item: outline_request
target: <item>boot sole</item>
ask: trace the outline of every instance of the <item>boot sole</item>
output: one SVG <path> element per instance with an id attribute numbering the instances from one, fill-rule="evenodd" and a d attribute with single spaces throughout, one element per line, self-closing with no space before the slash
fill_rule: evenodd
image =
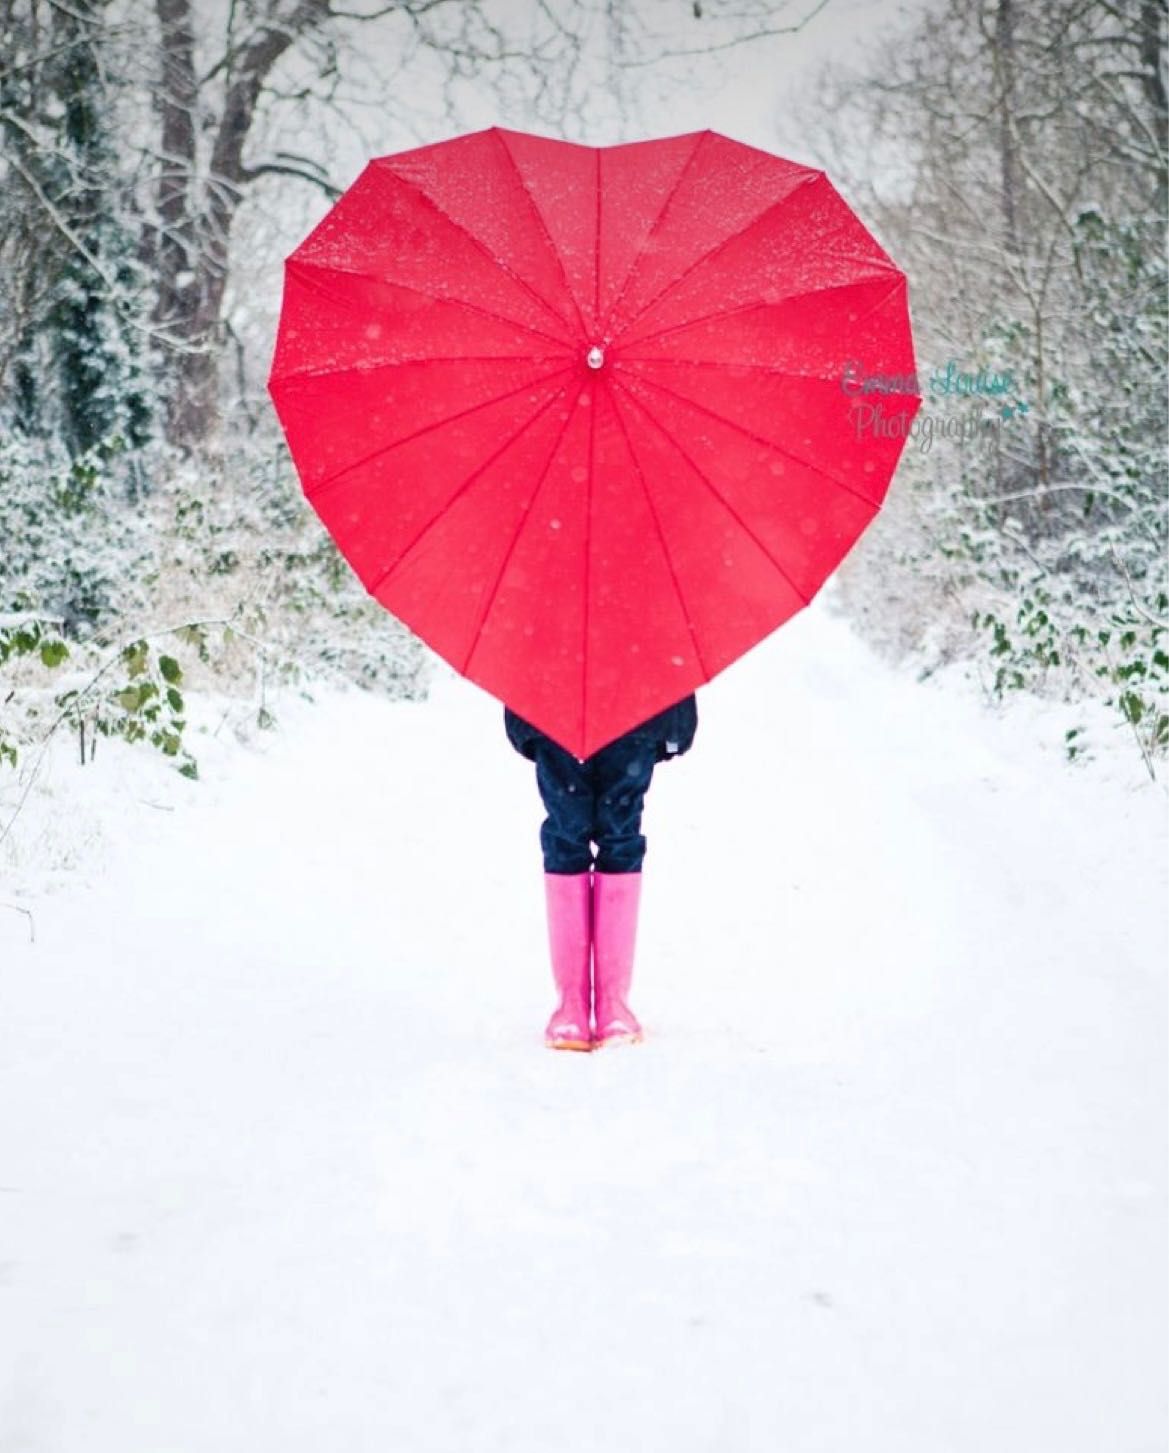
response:
<path id="1" fill-rule="evenodd" d="M 556 1050 L 583 1051 L 588 1052 L 593 1049 L 593 1042 L 575 1039 L 559 1039 L 545 1038 L 546 1047 Z"/>
<path id="2" fill-rule="evenodd" d="M 593 1045 L 595 1049 L 618 1046 L 639 1044 L 644 1041 L 644 1036 L 640 1034 L 619 1033 L 594 1040 Z"/>

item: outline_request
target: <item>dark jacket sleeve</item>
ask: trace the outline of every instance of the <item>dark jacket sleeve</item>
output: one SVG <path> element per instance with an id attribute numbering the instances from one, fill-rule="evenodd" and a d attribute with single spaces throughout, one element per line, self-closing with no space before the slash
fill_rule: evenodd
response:
<path id="1" fill-rule="evenodd" d="M 695 697 L 691 695 L 633 728 L 627 735 L 649 743 L 653 749 L 655 762 L 660 763 L 684 754 L 693 744 L 697 726 L 697 710 Z"/>
<path id="2" fill-rule="evenodd" d="M 669 708 L 662 715 L 662 726 L 658 734 L 658 749 L 656 759 L 659 763 L 684 754 L 692 747 L 697 727 L 697 709 L 695 696 L 691 695 Z"/>
<path id="3" fill-rule="evenodd" d="M 684 754 L 692 746 L 697 726 L 696 698 L 692 695 L 631 729 L 624 737 L 649 743 L 653 749 L 655 761 L 659 763 Z M 529 760 L 535 761 L 539 744 L 549 740 L 545 734 L 505 706 L 504 713 L 505 730 L 510 743 L 516 751 Z"/>
<path id="4" fill-rule="evenodd" d="M 515 750 L 529 760 L 535 761 L 537 740 L 543 735 L 536 728 L 505 706 L 504 712 L 505 730 L 509 741 Z"/>

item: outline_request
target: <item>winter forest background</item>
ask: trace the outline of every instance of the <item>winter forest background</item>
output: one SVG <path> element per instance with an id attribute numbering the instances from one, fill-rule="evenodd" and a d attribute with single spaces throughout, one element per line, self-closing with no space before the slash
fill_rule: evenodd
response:
<path id="1" fill-rule="evenodd" d="M 494 0 L 152 0 L 0 0 L 0 759 L 7 831 L 50 735 L 71 732 L 84 763 L 105 733 L 154 746 L 196 777 L 185 693 L 211 687 L 230 694 L 239 728 L 274 726 L 271 687 L 326 675 L 408 698 L 426 695 L 428 653 L 363 592 L 302 497 L 264 389 L 279 298 L 280 262 L 368 158 L 493 122 L 599 144 L 671 132 L 671 99 L 743 72 L 775 125 L 758 143 L 824 168 L 908 274 L 925 404 L 882 515 L 840 571 L 841 601 L 869 640 L 925 677 L 944 663 L 968 662 L 992 703 L 1031 693 L 1107 703 L 1112 725 L 1155 776 L 1169 746 L 1166 467 L 1166 14 L 1157 0 L 962 0 L 903 8 L 844 63 L 825 45 L 794 87 L 750 68 L 751 58 L 852 24 L 847 0 Z M 1094 731 L 1074 724 L 1060 745 L 1071 759 L 1093 753 Z"/>
<path id="2" fill-rule="evenodd" d="M 1149 1453 L 1169 1447 L 1166 1042 L 1169 697 L 1166 447 L 1166 11 L 1158 0 L 0 0 L 0 1448 L 6 1453 L 775 1453 Z M 366 594 L 302 494 L 266 391 L 286 257 L 371 158 L 494 124 L 597 144 L 710 129 L 823 169 L 907 275 L 923 402 L 881 514 L 811 606 L 700 691 L 697 749 L 654 776 L 634 991 L 647 1042 L 586 1055 L 547 1053 L 541 1035 L 552 1001 L 533 767 L 507 746 L 499 704 L 431 654 Z"/>

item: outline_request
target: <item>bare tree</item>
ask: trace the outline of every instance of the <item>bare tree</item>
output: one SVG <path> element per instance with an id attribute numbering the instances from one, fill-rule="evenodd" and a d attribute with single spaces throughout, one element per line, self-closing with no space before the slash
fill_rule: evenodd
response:
<path id="1" fill-rule="evenodd" d="M 335 199 L 342 181 L 317 139 L 323 117 L 350 127 L 372 112 L 407 134 L 462 130 L 486 94 L 498 114 L 594 142 L 620 141 L 638 124 L 650 66 L 666 64 L 675 83 L 692 61 L 796 30 L 830 0 L 440 0 L 154 0 L 151 7 L 124 0 L 0 0 L 4 34 L 21 38 L 0 63 L 0 129 L 8 170 L 27 179 L 23 214 L 33 234 L 45 222 L 96 276 L 98 289 L 111 286 L 49 190 L 37 184 L 38 166 L 58 145 L 52 118 L 35 112 L 34 94 L 79 25 L 117 71 L 109 79 L 124 109 L 149 96 L 155 136 L 127 144 L 105 177 L 87 179 L 87 195 L 105 185 L 104 210 L 118 197 L 133 196 L 141 238 L 139 257 L 154 279 L 150 311 L 170 441 L 196 451 L 210 444 L 217 432 L 233 239 L 242 203 L 260 180 L 311 185 Z M 32 248 L 16 249 L 7 236 L 8 301 L 0 306 L 0 369 L 13 364 L 12 344 L 4 348 L 4 328 L 24 337 L 44 273 L 32 265 Z M 282 118 L 295 115 L 307 139 L 301 144 L 277 141 Z M 429 91 L 438 95 L 440 110 L 420 121 L 420 102 Z"/>
<path id="2" fill-rule="evenodd" d="M 990 449 L 937 445 L 929 456 L 910 448 L 901 492 L 849 571 L 861 595 L 868 559 L 884 589 L 896 558 L 914 563 L 903 620 L 911 640 L 949 620 L 949 643 L 969 647 L 972 621 L 992 627 L 995 690 L 1070 673 L 1091 690 L 1096 676 L 1110 688 L 1146 751 L 1169 744 L 1169 716 L 1151 704 L 1169 680 L 1159 632 L 1169 631 L 1164 398 L 1166 363 L 1166 15 L 1162 6 L 1126 0 L 953 0 L 933 8 L 920 26 L 896 37 L 867 75 L 831 73 L 816 98 L 817 114 L 832 117 L 820 158 L 840 176 L 908 273 L 920 357 L 937 367 L 952 359 L 973 378 L 980 366 L 1014 377 L 1013 398 L 969 400 L 967 414 L 981 407 Z M 932 395 L 928 368 L 922 421 L 936 423 L 956 402 Z M 1117 639 L 1130 657 L 1110 655 Z"/>
<path id="3" fill-rule="evenodd" d="M 350 79 L 364 48 L 378 47 L 383 78 L 387 60 L 437 61 L 447 127 L 462 125 L 461 93 L 484 84 L 515 110 L 541 118 L 557 132 L 576 128 L 593 138 L 625 128 L 636 110 L 626 76 L 662 57 L 704 54 L 797 29 L 828 0 L 711 0 L 704 5 L 537 0 L 527 6 L 478 4 L 463 0 L 410 0 L 351 9 L 336 0 L 233 0 L 227 9 L 218 57 L 200 74 L 192 0 L 155 0 L 162 77 L 156 98 L 160 118 L 157 193 L 158 224 L 151 243 L 158 271 L 157 320 L 183 348 L 175 359 L 169 433 L 176 442 L 199 446 L 212 436 L 217 415 L 219 358 L 224 340 L 224 297 L 230 270 L 233 227 L 243 197 L 261 177 L 298 178 L 336 197 L 337 185 L 324 158 L 282 150 L 257 157 L 251 153 L 268 108 L 290 98 L 277 85 L 282 66 L 298 65 L 302 88 L 291 99 L 343 109 L 356 102 Z M 405 112 L 411 100 L 396 104 L 380 77 L 380 106 Z M 679 19 L 691 28 L 693 45 L 676 46 Z"/>

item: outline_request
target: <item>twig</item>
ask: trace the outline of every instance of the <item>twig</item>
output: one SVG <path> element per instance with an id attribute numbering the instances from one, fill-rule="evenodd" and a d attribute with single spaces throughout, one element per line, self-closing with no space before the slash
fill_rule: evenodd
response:
<path id="1" fill-rule="evenodd" d="M 1147 621 L 1156 628 L 1169 630 L 1169 621 L 1161 620 L 1153 616 L 1137 599 L 1133 585 L 1127 569 L 1117 551 L 1114 543 L 1110 543 L 1109 548 L 1115 563 L 1125 581 L 1133 608 Z"/>
<path id="2" fill-rule="evenodd" d="M 0 907 L 6 907 L 16 912 L 24 914 L 27 918 L 29 923 L 30 942 L 35 942 L 35 921 L 32 912 L 21 905 L 5 901 L 0 901 Z"/>
<path id="3" fill-rule="evenodd" d="M 139 640 L 153 640 L 195 627 L 222 626 L 230 628 L 240 639 L 247 641 L 265 656 L 272 653 L 266 644 L 234 624 L 233 616 L 189 621 L 152 631 L 134 633 L 120 643 L 105 662 L 59 713 L 41 740 L 40 748 L 16 808 L 0 833 L 0 845 L 5 841 L 24 807 L 36 780 L 53 736 L 81 699 L 87 695 L 108 671 L 122 659 L 122 653 L 127 645 Z M 296 657 L 284 657 L 293 661 Z"/>

